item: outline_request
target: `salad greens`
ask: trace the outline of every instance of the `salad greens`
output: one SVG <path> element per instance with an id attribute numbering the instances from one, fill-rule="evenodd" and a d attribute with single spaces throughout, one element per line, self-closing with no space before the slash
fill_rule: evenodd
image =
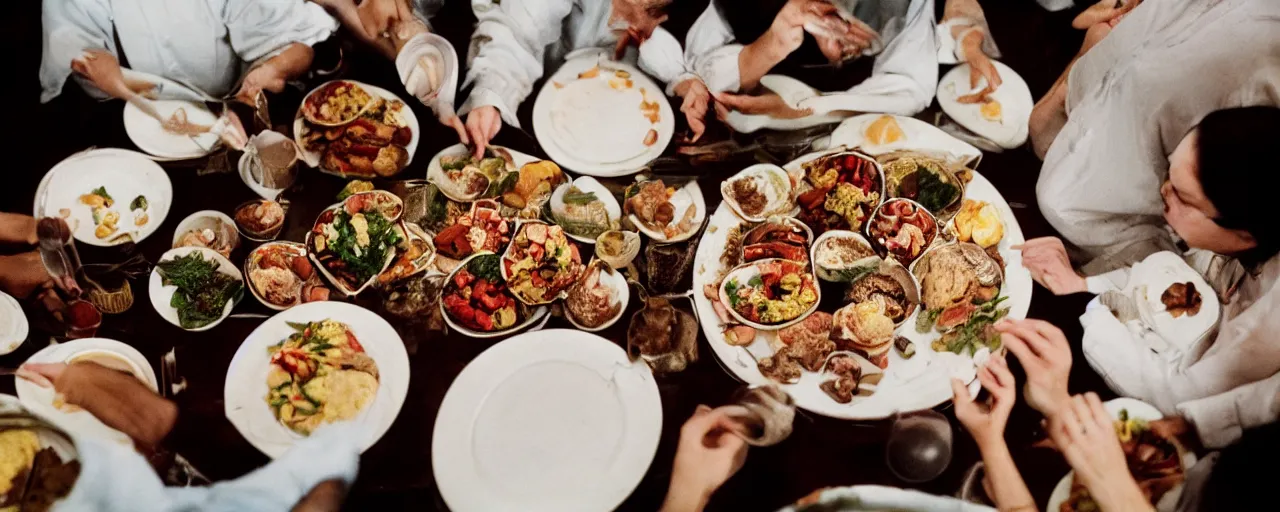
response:
<path id="1" fill-rule="evenodd" d="M 935 212 L 943 210 L 953 202 L 959 194 L 959 188 L 953 184 L 944 182 L 938 174 L 923 167 L 918 167 L 915 175 L 917 182 L 917 194 L 916 201 L 930 211 Z"/>
<path id="2" fill-rule="evenodd" d="M 228 302 L 238 300 L 243 292 L 243 283 L 235 277 L 219 272 L 219 262 L 212 260 L 205 260 L 199 251 L 158 263 L 157 268 L 164 285 L 175 285 L 178 289 L 173 295 L 169 305 L 177 310 L 180 325 L 188 330 L 205 326 L 221 318 Z"/>
<path id="3" fill-rule="evenodd" d="M 107 207 L 111 207 L 114 203 L 114 199 L 108 194 L 104 185 L 92 190 L 91 194 L 97 195 L 105 199 L 104 205 Z"/>
<path id="4" fill-rule="evenodd" d="M 327 249 L 336 254 L 346 266 L 345 270 L 356 276 L 355 282 L 362 283 L 381 272 L 386 264 L 387 256 L 401 240 L 400 235 L 393 229 L 395 224 L 378 212 L 369 212 L 361 214 L 368 227 L 363 231 L 368 235 L 368 245 L 361 245 L 356 227 L 352 223 L 352 216 L 344 210 L 340 210 L 334 215 L 332 226 L 339 236 L 327 241 Z"/>
<path id="5" fill-rule="evenodd" d="M 933 342 L 932 347 L 937 351 L 944 350 L 963 355 L 975 353 L 980 347 L 985 346 L 993 351 L 999 349 L 1001 345 L 1000 334 L 989 328 L 1009 313 L 1009 307 L 996 309 L 1000 303 L 1008 299 L 1008 296 L 1001 296 L 979 305 L 977 310 L 972 313 L 965 324 L 944 334 L 941 338 Z"/>
<path id="6" fill-rule="evenodd" d="M 149 203 L 145 196 L 139 194 L 130 204 L 130 210 L 144 210 L 148 208 Z"/>
<path id="7" fill-rule="evenodd" d="M 468 272 L 480 279 L 488 281 L 491 283 L 501 283 L 505 281 L 502 279 L 500 266 L 501 262 L 501 257 L 495 254 L 489 254 L 476 257 L 469 262 L 467 268 Z"/>

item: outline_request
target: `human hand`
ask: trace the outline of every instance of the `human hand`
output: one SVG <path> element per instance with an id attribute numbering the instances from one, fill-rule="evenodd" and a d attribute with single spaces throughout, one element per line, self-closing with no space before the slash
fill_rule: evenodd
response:
<path id="1" fill-rule="evenodd" d="M 1073 20 L 1072 25 L 1074 29 L 1085 30 L 1099 24 L 1105 24 L 1112 28 L 1121 21 L 1124 16 L 1141 2 L 1141 0 L 1100 0 L 1082 12 Z"/>
<path id="2" fill-rule="evenodd" d="M 464 145 L 470 145 L 470 139 L 467 131 L 467 127 L 459 116 L 455 114 L 446 118 L 443 118 L 439 120 L 442 124 L 455 130 L 459 138 L 460 142 Z"/>
<path id="3" fill-rule="evenodd" d="M 744 440 L 731 432 L 737 426 L 727 413 L 727 408 L 712 409 L 704 405 L 700 405 L 682 427 L 677 451 L 673 465 L 670 487 L 662 511 L 669 512 L 702 510 L 711 494 L 741 468 L 747 453 L 747 446 Z"/>
<path id="4" fill-rule="evenodd" d="M 827 15 L 837 15 L 835 6 L 823 0 L 789 0 L 775 17 L 768 31 L 765 35 L 771 49 L 778 55 L 783 56 L 788 55 L 800 47 L 804 40 L 804 25 L 811 22 L 818 23 Z"/>
<path id="5" fill-rule="evenodd" d="M 285 74 L 280 71 L 272 62 L 268 61 L 249 71 L 246 75 L 239 90 L 236 95 L 236 100 L 251 106 L 256 106 L 256 98 L 259 93 L 266 91 L 277 93 L 282 92 L 285 86 L 286 80 Z"/>
<path id="6" fill-rule="evenodd" d="M 960 42 L 963 47 L 966 62 L 970 67 L 970 89 L 976 89 L 984 78 L 986 82 L 985 87 L 977 93 L 965 95 L 956 99 L 960 103 L 979 103 L 986 102 L 991 94 L 1002 85 L 1002 79 L 992 61 L 985 53 L 982 48 L 982 42 L 985 35 L 981 30 L 970 29 Z"/>
<path id="7" fill-rule="evenodd" d="M 88 80 L 97 88 L 111 97 L 123 99 L 128 97 L 132 94 L 125 81 L 118 61 L 114 55 L 102 49 L 86 49 L 80 58 L 74 59 L 71 64 L 72 70 Z"/>
<path id="8" fill-rule="evenodd" d="M 1199 451 L 1203 447 L 1196 428 L 1182 416 L 1175 415 L 1148 422 L 1148 427 L 1153 433 L 1162 438 L 1181 443 L 1185 447 L 1193 451 Z"/>
<path id="9" fill-rule="evenodd" d="M 621 60 L 629 46 L 639 46 L 649 39 L 654 31 L 669 18 L 664 12 L 669 0 L 612 0 L 612 7 L 609 23 L 610 28 L 617 34 L 618 40 L 615 47 L 614 60 Z"/>
<path id="10" fill-rule="evenodd" d="M 953 399 L 956 417 L 966 428 L 978 444 L 980 449 L 986 448 L 1004 442 L 1004 432 L 1010 412 L 1016 400 L 1015 381 L 1003 356 L 997 355 L 991 356 L 986 365 L 978 368 L 978 379 L 991 395 L 990 404 L 979 404 L 969 394 L 966 384 L 958 379 L 952 379 Z"/>
<path id="11" fill-rule="evenodd" d="M 474 157 L 478 160 L 483 158 L 484 152 L 489 143 L 497 134 L 502 126 L 502 118 L 495 106 L 481 106 L 468 113 L 466 123 L 466 131 L 470 138 L 470 142 L 474 145 Z M 466 139 L 462 139 L 465 144 Z"/>
<path id="12" fill-rule="evenodd" d="M 1056 295 L 1065 295 L 1087 291 L 1087 284 L 1084 278 L 1075 272 L 1066 253 L 1065 246 L 1058 237 L 1040 237 L 1025 241 L 1023 244 L 1012 246 L 1012 249 L 1021 251 L 1023 266 L 1029 270 L 1033 279 Z"/>
<path id="13" fill-rule="evenodd" d="M 31 296 L 34 292 L 50 289 L 56 284 L 45 268 L 38 251 L 29 251 L 29 252 L 8 256 L 0 256 L 0 282 L 5 292 L 20 299 Z"/>
<path id="14" fill-rule="evenodd" d="M 78 362 L 73 364 L 59 363 L 26 363 L 19 368 L 17 375 L 43 387 L 51 387 L 61 395 L 65 403 L 83 408 L 108 426 L 124 433 L 141 446 L 150 447 L 157 445 L 168 433 L 176 422 L 177 416 L 176 405 L 158 396 L 133 375 L 122 372 L 91 362 Z"/>
<path id="15" fill-rule="evenodd" d="M 727 116 L 729 111 L 733 110 L 749 115 L 765 115 L 778 119 L 795 119 L 812 115 L 812 109 L 796 109 L 790 106 L 776 93 L 770 92 L 760 95 L 721 93 L 714 94 L 716 111 L 719 118 L 723 121 Z"/>
<path id="16" fill-rule="evenodd" d="M 221 140 L 229 147 L 236 150 L 243 150 L 247 144 L 248 140 L 247 134 L 239 117 L 231 109 L 226 109 L 215 124 L 215 128 Z"/>
<path id="17" fill-rule="evenodd" d="M 1131 475 L 1111 417 L 1095 393 L 1090 392 L 1085 395 L 1076 395 L 1051 418 L 1049 434 L 1081 481 L 1103 510 L 1154 510 Z"/>
<path id="18" fill-rule="evenodd" d="M 684 113 L 692 135 L 686 140 L 691 143 L 698 141 L 705 131 L 706 127 L 705 119 L 710 103 L 710 92 L 704 83 L 698 79 L 692 78 L 684 81 L 677 85 L 674 90 L 677 95 L 684 99 L 679 110 Z"/>
<path id="19" fill-rule="evenodd" d="M 1024 398 L 1030 406 L 1048 417 L 1053 416 L 1058 409 L 1069 402 L 1068 383 L 1072 359 L 1071 348 L 1062 331 L 1050 323 L 1037 319 L 1007 320 L 996 323 L 994 327 L 1001 335 L 1001 341 L 1018 359 L 1026 371 L 1027 379 L 1024 385 Z"/>

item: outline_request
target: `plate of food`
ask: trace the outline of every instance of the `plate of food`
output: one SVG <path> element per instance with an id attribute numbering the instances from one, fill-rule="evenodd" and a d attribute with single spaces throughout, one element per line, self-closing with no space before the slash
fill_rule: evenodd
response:
<path id="1" fill-rule="evenodd" d="M 623 212 L 621 206 L 611 192 L 593 177 L 583 176 L 558 186 L 550 198 L 550 209 L 551 217 L 557 225 L 561 226 L 569 237 L 579 242 L 590 244 L 596 243 L 596 239 L 605 232 L 619 228 Z"/>
<path id="2" fill-rule="evenodd" d="M 29 333 L 29 324 L 20 304 L 14 297 L 0 290 L 0 355 L 6 355 L 11 353 L 24 343 Z"/>
<path id="3" fill-rule="evenodd" d="M 217 252 L 225 258 L 230 258 L 231 252 L 239 246 L 240 238 L 232 218 L 221 212 L 213 210 L 204 210 L 193 213 L 179 223 L 174 232 L 172 248 L 185 247 L 203 247 L 211 249 Z"/>
<path id="4" fill-rule="evenodd" d="M 4 465 L 0 470 L 0 510 L 17 512 L 50 510 L 70 493 L 80 475 L 79 453 L 71 436 L 62 429 L 38 417 L 23 406 L 18 398 L 12 395 L 0 394 L 0 452 L 5 454 Z"/>
<path id="5" fill-rule="evenodd" d="M 816 280 L 805 264 L 787 260 L 771 258 L 749 262 L 729 271 L 721 283 L 718 293 L 718 300 L 736 321 L 760 331 L 778 330 L 799 322 L 817 309 L 821 296 Z"/>
<path id="6" fill-rule="evenodd" d="M 943 111 L 963 127 L 982 137 L 990 140 L 1003 148 L 1010 149 L 1021 146 L 1028 138 L 1028 122 L 1034 105 L 1033 98 L 1027 85 L 1020 75 L 1004 63 L 992 60 L 992 62 L 1003 81 L 1002 85 L 987 95 L 978 97 L 987 86 L 985 78 L 980 80 L 976 88 L 969 88 L 970 66 L 966 63 L 952 68 L 940 81 L 937 96 L 938 102 Z"/>
<path id="7" fill-rule="evenodd" d="M 902 198 L 912 200 L 924 207 L 940 221 L 944 223 L 954 216 L 959 209 L 964 195 L 964 183 L 948 163 L 942 159 L 930 157 L 917 152 L 907 152 L 903 151 L 882 155 L 876 158 L 882 163 L 886 184 L 886 198 Z"/>
<path id="8" fill-rule="evenodd" d="M 434 245 L 441 256 L 455 260 L 461 260 L 479 252 L 487 252 L 500 253 L 505 251 L 515 227 L 517 221 L 502 216 L 500 204 L 492 200 L 481 200 L 473 203 L 467 213 L 460 216 L 455 223 L 441 230 L 434 238 Z"/>
<path id="9" fill-rule="evenodd" d="M 420 128 L 415 113 L 394 94 L 382 88 L 350 80 L 335 80 L 321 85 L 307 95 L 300 107 L 293 126 L 296 142 L 303 160 L 324 172 L 344 177 L 389 177 L 397 174 L 411 162 L 420 138 Z"/>
<path id="10" fill-rule="evenodd" d="M 130 375 L 138 379 L 153 391 L 159 392 L 158 381 L 150 364 L 142 354 L 132 347 L 118 341 L 102 338 L 84 338 L 47 346 L 27 359 L 26 363 L 65 363 L 92 362 Z M 118 443 L 122 446 L 133 447 L 133 441 L 125 434 L 107 426 L 91 414 L 76 406 L 65 403 L 63 397 L 50 386 L 42 386 L 25 378 L 17 378 L 15 382 L 15 388 L 22 405 L 35 414 L 73 435 L 86 436 Z"/>
<path id="11" fill-rule="evenodd" d="M 130 242 L 139 243 L 157 230 L 167 215 L 173 199 L 172 185 L 165 171 L 155 162 L 139 153 L 120 149 L 95 149 L 70 157 L 56 165 L 44 176 L 37 189 L 33 217 L 57 216 L 66 219 L 76 240 L 94 246 L 112 246 Z"/>
<path id="12" fill-rule="evenodd" d="M 445 196 L 452 200 L 465 203 L 486 197 L 493 197 L 498 195 L 505 177 L 518 171 L 521 166 L 540 160 L 535 157 L 499 146 L 486 146 L 484 159 L 476 160 L 471 150 L 463 144 L 456 144 L 437 153 L 428 164 L 427 180 L 436 185 Z"/>
<path id="13" fill-rule="evenodd" d="M 955 376 L 972 383 L 976 377 L 975 356 L 967 350 L 952 353 L 944 343 L 937 350 L 934 343 L 953 331 L 971 333 L 966 339 L 986 339 L 991 314 L 976 315 L 977 307 L 955 325 L 938 331 L 936 321 L 921 333 L 915 326 L 925 311 L 926 291 L 907 266 L 878 252 L 874 241 L 859 230 L 845 229 L 824 214 L 807 217 L 824 223 L 817 227 L 804 222 L 805 213 L 790 221 L 747 222 L 723 204 L 710 218 L 694 259 L 695 302 L 702 330 L 718 360 L 738 378 L 752 385 L 776 384 L 796 399 L 798 407 L 829 417 L 857 420 L 888 419 L 895 413 L 932 408 L 951 399 L 950 379 Z M 741 320 L 723 303 L 719 293 L 727 278 L 744 263 L 747 254 L 783 255 L 796 262 L 800 253 L 807 254 L 821 297 L 815 310 L 787 327 L 761 329 Z M 1032 281 L 1011 246 L 1023 242 L 1022 234 L 1011 209 L 988 180 L 975 172 L 965 187 L 962 208 L 945 232 L 963 231 L 986 257 L 1004 266 L 998 297 L 1008 297 L 993 305 L 1007 317 L 1024 318 L 1031 302 Z M 823 234 L 811 239 L 805 230 L 779 229 L 794 221 Z M 816 158 L 811 155 L 783 167 L 798 170 Z M 874 179 L 861 185 L 874 186 Z M 862 169 L 876 169 L 864 163 Z"/>
<path id="14" fill-rule="evenodd" d="M 880 164 L 870 156 L 857 152 L 839 149 L 832 151 L 808 154 L 784 166 L 796 184 L 796 202 L 799 208 L 798 218 L 819 235 L 829 229 L 862 231 L 874 210 L 884 199 L 884 180 Z"/>
<path id="15" fill-rule="evenodd" d="M 745 169 L 721 183 L 721 194 L 726 204 L 745 220 L 753 222 L 762 222 L 772 215 L 783 214 L 790 214 L 796 207 L 791 179 L 785 170 L 773 164 L 756 164 Z"/>
<path id="16" fill-rule="evenodd" d="M 354 194 L 323 211 L 317 218 L 306 238 L 306 244 L 311 258 L 327 281 L 345 296 L 354 296 L 375 282 L 378 276 L 390 266 L 396 257 L 396 247 L 407 237 L 398 222 L 404 209 L 403 201 L 389 192 L 376 190 Z"/>
<path id="17" fill-rule="evenodd" d="M 211 249 L 200 247 L 180 247 L 163 253 L 149 280 L 149 294 L 153 307 L 168 322 L 189 331 L 203 331 L 211 329 L 225 319 L 243 296 L 243 277 L 237 267 L 222 255 Z"/>
<path id="18" fill-rule="evenodd" d="M 123 121 L 126 132 L 132 142 L 142 151 L 159 158 L 178 160 L 198 158 L 209 154 L 220 145 L 219 136 L 211 131 L 219 117 L 203 105 L 194 101 L 175 99 L 148 100 L 162 118 L 174 121 L 169 127 L 147 114 L 130 102 L 126 102 L 123 112 Z"/>
<path id="19" fill-rule="evenodd" d="M 701 190 L 696 181 L 691 181 L 678 188 L 667 185 L 660 179 L 637 182 L 627 187 L 624 193 L 623 211 L 638 230 L 656 242 L 663 243 L 673 243 L 689 239 L 698 231 L 707 215 L 706 206 Z"/>
<path id="20" fill-rule="evenodd" d="M 448 276 L 439 303 L 443 316 L 449 326 L 467 336 L 474 338 L 491 338 L 511 334 L 527 328 L 549 314 L 549 308 L 545 306 L 529 306 L 518 300 L 508 287 L 501 270 L 502 256 L 482 251 L 467 258 Z"/>
<path id="21" fill-rule="evenodd" d="M 596 332 L 610 327 L 622 317 L 629 303 L 630 289 L 625 276 L 602 260 L 597 259 L 588 264 L 582 276 L 569 290 L 564 302 L 565 317 L 573 325 L 583 331 Z"/>
<path id="22" fill-rule="evenodd" d="M 329 297 L 329 289 L 325 286 L 308 257 L 306 245 L 297 242 L 277 241 L 262 244 L 249 253 L 244 266 L 244 274 L 248 279 L 248 288 L 257 300 L 271 309 L 281 311 L 305 302 L 326 301 Z"/>
<path id="23" fill-rule="evenodd" d="M 387 286 L 432 268 L 436 255 L 435 249 L 431 241 L 432 237 L 415 223 L 404 223 L 406 237 L 397 245 L 397 257 L 389 267 L 379 275 L 377 281 L 380 286 Z"/>
<path id="24" fill-rule="evenodd" d="M 621 346 L 599 336 L 575 330 L 545 330 L 518 335 L 494 345 L 470 362 L 452 383 L 440 406 L 432 436 L 432 467 L 445 503 L 451 510 L 613 510 L 631 494 L 653 462 L 661 432 L 663 412 L 657 384 L 647 364 L 630 361 Z"/>
<path id="25" fill-rule="evenodd" d="M 515 234 L 502 257 L 501 276 L 510 292 L 519 300 L 530 306 L 547 304 L 564 297 L 570 286 L 577 282 L 584 270 L 577 246 L 571 243 L 562 227 L 539 221 L 520 221 Z"/>
<path id="26" fill-rule="evenodd" d="M 279 313 L 265 321 L 246 338 L 232 359 L 224 387 L 225 415 L 247 441 L 270 457 L 279 457 L 298 440 L 329 423 L 355 422 L 366 450 L 378 441 L 395 420 L 407 395 L 410 373 L 408 357 L 401 339 L 392 326 L 380 316 L 361 307 L 341 302 L 314 302 L 300 305 Z"/>
<path id="27" fill-rule="evenodd" d="M 541 146 L 553 160 L 580 174 L 604 177 L 622 176 L 636 172 L 664 152 L 674 133 L 674 114 L 662 88 L 633 66 L 609 60 L 600 55 L 593 54 L 567 60 L 547 81 L 537 96 L 533 111 L 534 132 Z"/>
<path id="28" fill-rule="evenodd" d="M 937 157 L 955 165 L 967 166 L 976 169 L 982 158 L 981 150 L 956 138 L 933 125 L 915 118 L 883 114 L 863 114 L 846 119 L 832 132 L 830 145 L 857 148 L 862 152 L 874 157 L 899 151 L 927 148 Z"/>
<path id="29" fill-rule="evenodd" d="M 1147 403 L 1129 398 L 1117 398 L 1103 404 L 1115 421 L 1115 426 L 1131 474 L 1157 510 L 1173 510 L 1180 494 L 1171 490 L 1181 486 L 1185 478 L 1185 473 L 1195 462 L 1195 456 L 1177 443 L 1155 434 L 1149 427 L 1148 423 L 1164 418 L 1159 410 Z M 1100 510 L 1087 489 L 1076 478 L 1072 470 L 1055 487 L 1048 501 L 1046 510 L 1068 512 Z"/>
<path id="30" fill-rule="evenodd" d="M 928 248 L 935 242 L 941 229 L 938 222 L 927 208 L 912 200 L 903 198 L 890 198 L 876 208 L 866 226 L 866 235 L 880 254 L 887 259 L 893 259 L 905 265 L 910 265 Z"/>

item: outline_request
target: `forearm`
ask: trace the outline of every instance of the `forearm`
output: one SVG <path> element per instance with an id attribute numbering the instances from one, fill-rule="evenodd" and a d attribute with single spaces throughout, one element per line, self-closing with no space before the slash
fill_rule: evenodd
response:
<path id="1" fill-rule="evenodd" d="M 26 215 L 7 213 L 0 213 L 0 242 L 7 243 L 23 243 L 33 245 L 38 242 L 36 231 L 36 218 Z"/>
<path id="2" fill-rule="evenodd" d="M 709 500 L 709 494 L 697 491 L 681 485 L 673 479 L 668 494 L 659 512 L 695 512 L 702 511 Z"/>
<path id="3" fill-rule="evenodd" d="M 267 60 L 263 65 L 273 67 L 287 80 L 293 79 L 305 73 L 310 67 L 314 54 L 313 48 L 304 44 L 295 42 L 286 47 L 283 51 Z"/>
<path id="4" fill-rule="evenodd" d="M 985 467 L 986 474 L 992 488 L 994 501 L 999 510 L 1003 511 L 1026 510 L 1036 510 L 1035 502 L 1021 476 L 1003 439 L 999 439 L 979 444 L 980 450 Z"/>
<path id="5" fill-rule="evenodd" d="M 1126 471 L 1122 474 L 1110 475 L 1101 482 L 1086 486 L 1090 494 L 1098 504 L 1101 510 L 1105 512 L 1142 512 L 1155 510 L 1131 475 Z"/>
<path id="6" fill-rule="evenodd" d="M 105 424 L 129 436 L 141 448 L 149 450 L 155 448 L 170 432 L 176 423 L 178 413 L 176 405 L 158 395 L 132 375 L 103 368 L 92 367 L 84 371 L 70 374 L 64 373 L 65 378 L 81 380 L 77 382 L 58 381 L 54 386 L 63 391 L 67 402 L 81 407 Z M 81 366 L 94 363 L 76 363 Z"/>
<path id="7" fill-rule="evenodd" d="M 742 91 L 749 91 L 753 89 L 759 84 L 759 80 L 786 57 L 787 53 L 781 51 L 781 46 L 772 31 L 768 31 L 752 43 L 744 46 L 738 58 L 740 78 L 740 87 Z"/>
<path id="8" fill-rule="evenodd" d="M 1062 77 L 1034 107 L 1029 119 L 1029 133 L 1033 148 L 1038 157 L 1043 159 L 1053 141 L 1064 126 L 1068 119 L 1065 102 L 1066 98 L 1066 78 L 1069 67 Z"/>

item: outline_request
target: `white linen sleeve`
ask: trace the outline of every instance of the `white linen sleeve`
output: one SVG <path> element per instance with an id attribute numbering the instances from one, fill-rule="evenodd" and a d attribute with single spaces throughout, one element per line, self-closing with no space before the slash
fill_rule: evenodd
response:
<path id="1" fill-rule="evenodd" d="M 47 1 L 42 3 L 43 47 L 39 75 L 42 89 L 40 99 L 42 103 L 50 101 L 60 94 L 68 77 L 72 75 L 71 62 L 82 55 L 85 49 L 104 49 L 117 56 L 112 35 L 111 8 L 105 1 L 86 0 L 82 1 Z M 83 80 L 82 85 L 95 96 L 100 98 L 105 96 Z"/>
<path id="2" fill-rule="evenodd" d="M 685 58 L 689 71 L 701 79 L 712 93 L 727 92 L 737 92 L 741 87 L 739 63 L 739 56 L 743 49 L 743 45 L 737 43 L 731 28 L 712 3 L 695 22 L 691 27 L 686 38 Z"/>
<path id="3" fill-rule="evenodd" d="M 924 110 L 932 101 L 937 88 L 938 72 L 933 0 L 913 0 L 908 8 L 906 24 L 900 34 L 891 41 L 876 59 L 871 76 L 847 91 L 816 96 L 800 102 L 799 108 L 812 108 L 815 114 L 843 111 L 848 112 L 873 112 L 912 116 Z"/>
<path id="4" fill-rule="evenodd" d="M 1208 448 L 1222 448 L 1239 439 L 1244 430 L 1280 420 L 1280 372 L 1270 378 L 1245 385 L 1224 393 L 1178 404 L 1177 411 L 1195 427 L 1202 442 Z"/>
<path id="5" fill-rule="evenodd" d="M 677 39 L 665 29 L 658 27 L 645 42 L 639 46 L 638 67 L 646 73 L 656 78 L 665 85 L 666 95 L 674 96 L 674 87 L 688 78 L 697 78 L 687 68 L 681 46 Z"/>
<path id="6" fill-rule="evenodd" d="M 231 46 L 242 61 L 251 62 L 270 56 L 294 42 L 310 46 L 327 39 L 338 29 L 338 22 L 319 5 L 312 2 L 300 2 L 296 0 L 230 0 L 225 5 L 221 18 L 226 25 Z"/>
<path id="7" fill-rule="evenodd" d="M 1240 316 L 1264 316 L 1269 305 L 1265 300 L 1252 306 L 1264 310 L 1250 310 L 1221 325 L 1213 346 L 1201 359 L 1183 368 L 1152 351 L 1147 344 L 1121 333 L 1128 331 L 1104 308 L 1088 309 L 1080 320 L 1085 327 L 1082 348 L 1088 362 L 1118 393 L 1148 401 L 1167 414 L 1174 414 L 1177 404 L 1226 392 L 1243 385 L 1270 377 L 1280 370 L 1280 344 L 1273 343 L 1272 334 L 1280 330 L 1280 321 L 1274 315 L 1254 321 L 1241 321 Z M 1269 325 L 1254 325 L 1265 321 Z"/>
<path id="8" fill-rule="evenodd" d="M 402 47 L 395 60 L 395 64 L 407 91 L 414 95 L 425 105 L 431 108 L 441 123 L 456 117 L 454 106 L 458 79 L 458 61 L 456 52 L 450 42 L 438 35 L 431 33 L 423 33 L 414 36 Z"/>
<path id="9" fill-rule="evenodd" d="M 937 28 L 938 56 L 940 64 L 958 64 L 967 60 L 960 42 L 964 36 L 975 30 L 984 34 L 982 49 L 987 56 L 999 59 L 1001 55 L 987 24 L 984 11 L 976 0 L 945 0 L 944 15 Z M 959 31 L 955 30 L 958 26 L 963 28 Z"/>
<path id="10" fill-rule="evenodd" d="M 1085 281 L 1088 292 L 1096 295 L 1100 295 L 1108 291 L 1118 291 L 1124 289 L 1127 284 L 1129 276 L 1129 268 L 1120 268 L 1101 274 L 1093 276 L 1086 276 Z"/>
<path id="11" fill-rule="evenodd" d="M 474 85 L 469 97 L 459 110 L 461 116 L 478 107 L 492 106 L 498 109 L 504 121 L 513 126 L 519 127 L 516 110 L 532 91 L 533 85 L 544 74 L 543 63 L 546 47 L 560 39 L 564 19 L 572 12 L 573 0 L 506 0 L 482 12 L 475 12 L 479 21 L 471 39 L 468 69 L 464 86 Z"/>

